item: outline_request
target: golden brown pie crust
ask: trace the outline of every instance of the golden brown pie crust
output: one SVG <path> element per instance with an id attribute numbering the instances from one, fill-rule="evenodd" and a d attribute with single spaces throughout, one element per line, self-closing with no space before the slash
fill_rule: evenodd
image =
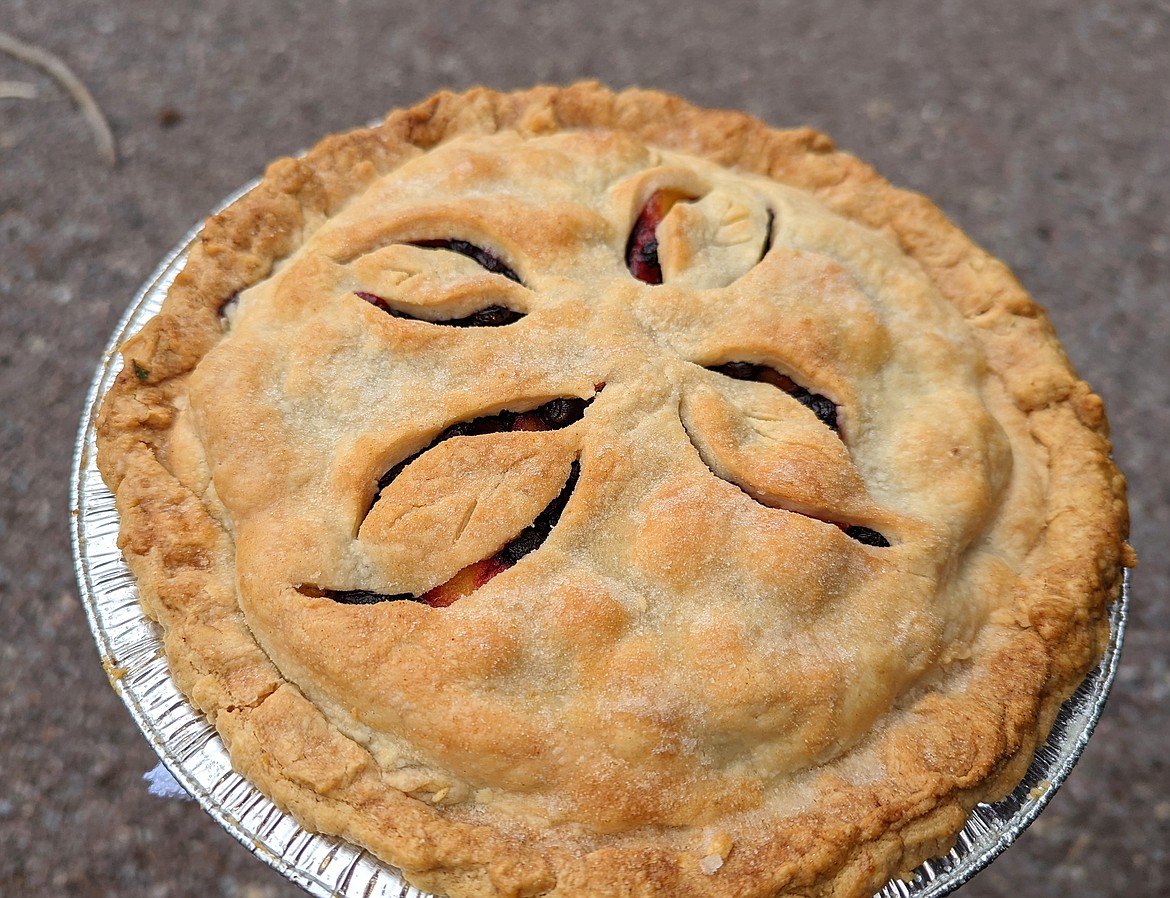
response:
<path id="1" fill-rule="evenodd" d="M 271 166 L 258 187 L 206 223 L 160 314 L 123 347 L 124 369 L 100 410 L 99 467 L 118 500 L 122 546 L 147 612 L 162 625 L 173 677 L 222 734 L 236 768 L 310 829 L 346 837 L 402 869 L 412 884 L 453 895 L 866 895 L 950 846 L 974 803 L 1004 795 L 1018 782 L 1062 703 L 1101 655 L 1129 550 L 1124 480 L 1112 463 L 1103 403 L 1072 370 L 1046 318 L 1003 265 L 977 248 L 925 198 L 899 190 L 810 129 L 776 131 L 741 113 L 700 109 L 658 92 L 577 86 L 443 95 Z M 449 609 L 404 600 L 357 606 L 331 600 L 328 590 L 418 595 L 500 548 L 566 486 L 572 464 L 581 472 L 560 520 L 541 547 Z M 560 396 L 589 401 L 583 419 L 560 429 L 450 438 L 421 455 L 379 494 L 377 480 L 453 423 L 506 410 L 522 412 Z M 635 216 L 655 189 L 684 194 L 657 229 L 663 285 L 633 280 L 621 256 Z M 837 404 L 839 435 L 780 390 L 711 370 L 737 360 L 772 366 Z M 416 244 L 454 238 L 490 247 L 518 271 L 514 282 L 462 255 Z M 506 328 L 456 328 L 426 322 L 470 314 L 490 300 L 525 314 Z M 845 535 L 846 523 L 884 533 L 891 546 L 865 545 Z M 396 318 L 358 296 L 374 293 L 415 317 Z"/>

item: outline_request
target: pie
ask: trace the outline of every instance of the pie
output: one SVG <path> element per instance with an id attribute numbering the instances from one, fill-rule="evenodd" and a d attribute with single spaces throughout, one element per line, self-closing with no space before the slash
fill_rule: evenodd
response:
<path id="1" fill-rule="evenodd" d="M 207 222 L 160 313 L 121 348 L 125 367 L 101 407 L 99 468 L 118 501 L 122 546 L 147 613 L 161 624 L 173 677 L 227 743 L 234 766 L 306 827 L 363 845 L 425 890 L 456 896 L 866 896 L 950 846 L 975 803 L 1005 795 L 1020 779 L 1062 702 L 1102 655 L 1129 548 L 1124 480 L 1112 463 L 1103 403 L 1072 370 L 1045 316 L 1003 266 L 976 247 L 924 198 L 894 188 L 813 130 L 775 130 L 741 113 L 701 109 L 657 92 L 584 85 L 442 95 L 271 166 L 259 186 Z"/>

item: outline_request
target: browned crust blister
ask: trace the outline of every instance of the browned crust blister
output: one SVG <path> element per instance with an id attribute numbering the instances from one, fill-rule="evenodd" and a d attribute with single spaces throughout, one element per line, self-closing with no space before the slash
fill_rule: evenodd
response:
<path id="1" fill-rule="evenodd" d="M 163 626 L 171 668 L 179 686 L 214 723 L 230 749 L 234 766 L 307 827 L 353 840 L 401 868 L 421 887 L 461 895 L 867 895 L 928 857 L 946 851 L 974 803 L 1003 795 L 1017 783 L 1061 704 L 1100 656 L 1107 636 L 1106 607 L 1118 595 L 1123 567 L 1130 565 L 1124 480 L 1109 461 L 1110 443 L 1101 402 L 1070 368 L 1046 318 L 1003 265 L 977 248 L 926 199 L 897 189 L 810 129 L 776 131 L 740 113 L 704 110 L 652 91 L 613 92 L 589 83 L 506 94 L 479 89 L 460 95 L 442 93 L 369 129 L 327 139 L 301 159 L 274 162 L 258 187 L 207 222 L 159 314 L 123 347 L 124 368 L 102 405 L 99 421 L 99 467 L 117 498 L 123 551 L 139 585 L 143 606 Z M 824 773 L 817 809 L 781 821 L 757 843 L 734 848 L 715 876 L 700 871 L 699 852 L 628 839 L 617 847 L 579 851 L 570 843 L 532 847 L 486 826 L 451 821 L 438 809 L 388 787 L 371 754 L 337 730 L 274 666 L 253 638 L 236 600 L 232 538 L 205 499 L 186 488 L 168 470 L 168 447 L 189 374 L 223 334 L 219 311 L 235 294 L 264 278 L 352 196 L 411 157 L 457 135 L 513 130 L 532 136 L 577 128 L 623 130 L 650 144 L 699 156 L 810 192 L 834 211 L 892 238 L 967 320 L 985 352 L 991 376 L 1018 410 L 1047 458 L 1047 506 L 1010 607 L 996 615 L 994 649 L 973 663 L 965 690 L 921 697 L 908 716 L 928 724 L 890 726 L 878 750 L 889 774 L 876 785 L 860 785 Z"/>

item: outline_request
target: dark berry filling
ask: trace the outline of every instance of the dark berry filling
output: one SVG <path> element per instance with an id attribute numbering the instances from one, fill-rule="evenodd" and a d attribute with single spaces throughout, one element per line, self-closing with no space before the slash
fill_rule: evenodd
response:
<path id="1" fill-rule="evenodd" d="M 301 594 L 310 597 L 318 598 L 325 597 L 342 604 L 364 605 L 375 604 L 385 601 L 406 600 L 412 600 L 416 598 L 410 594 L 398 594 L 394 595 L 382 594 L 366 590 L 332 590 L 309 585 L 302 585 L 297 587 L 297 591 Z"/>
<path id="2" fill-rule="evenodd" d="M 493 305 L 477 311 L 468 316 L 456 319 L 434 320 L 420 318 L 393 307 L 384 299 L 374 294 L 363 291 L 356 291 L 355 295 L 393 317 L 406 320 L 419 321 L 431 324 L 452 327 L 498 327 L 511 324 L 523 318 L 525 314 L 499 305 Z"/>
<path id="3" fill-rule="evenodd" d="M 517 312 L 504 306 L 494 305 L 480 310 L 465 318 L 449 322 L 454 326 L 463 326 L 466 321 L 466 326 L 493 327 L 502 326 L 513 323 L 523 317 L 523 313 Z"/>
<path id="4" fill-rule="evenodd" d="M 507 566 L 511 566 L 543 544 L 558 521 L 579 479 L 580 469 L 580 461 L 574 461 L 564 486 L 560 492 L 527 528 L 505 546 L 495 557 Z"/>
<path id="5" fill-rule="evenodd" d="M 766 232 L 764 241 L 760 256 L 760 262 L 766 257 L 772 246 L 773 242 L 773 234 L 774 230 L 775 214 L 773 210 L 769 207 L 767 215 Z"/>
<path id="6" fill-rule="evenodd" d="M 406 594 L 383 594 L 365 590 L 334 590 L 303 584 L 296 588 L 302 595 L 327 598 L 343 604 L 373 604 L 392 601 L 416 601 L 436 608 L 447 607 L 473 592 L 541 546 L 557 523 L 578 481 L 580 470 L 579 461 L 574 461 L 565 484 L 558 494 L 530 525 L 492 556 L 464 567 L 450 579 L 420 595 Z"/>
<path id="7" fill-rule="evenodd" d="M 499 274 L 517 283 L 522 283 L 515 271 L 501 260 L 498 256 L 467 241 L 458 239 L 430 239 L 410 242 L 411 246 L 427 249 L 439 249 L 452 251 L 470 258 L 486 270 L 492 273 Z"/>
<path id="8" fill-rule="evenodd" d="M 711 367 L 708 369 L 735 379 L 763 382 L 777 387 L 787 393 L 814 413 L 819 420 L 834 431 L 838 433 L 837 407 L 831 400 L 820 394 L 813 393 L 787 376 L 767 366 L 747 362 L 737 361 Z"/>
<path id="9" fill-rule="evenodd" d="M 658 190 L 650 196 L 636 220 L 629 236 L 625 256 L 627 267 L 633 276 L 644 283 L 655 285 L 662 284 L 662 273 L 658 255 L 657 228 L 670 210 L 677 202 L 691 200 L 689 196 L 673 190 Z"/>
<path id="10" fill-rule="evenodd" d="M 860 543 L 869 546 L 884 548 L 890 546 L 889 541 L 880 533 L 870 528 L 858 525 L 844 527 L 844 531 L 846 535 Z"/>
<path id="11" fill-rule="evenodd" d="M 580 420 L 588 403 L 584 399 L 574 398 L 559 398 L 546 403 L 535 410 L 542 421 L 546 424 L 549 429 L 560 429 Z"/>

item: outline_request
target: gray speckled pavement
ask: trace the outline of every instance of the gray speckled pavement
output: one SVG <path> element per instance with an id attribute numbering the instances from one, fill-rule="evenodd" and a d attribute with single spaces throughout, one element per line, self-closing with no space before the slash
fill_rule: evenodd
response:
<path id="1" fill-rule="evenodd" d="M 816 125 L 897 183 L 929 194 L 981 244 L 1006 261 L 1051 315 L 1079 372 L 1104 396 L 1114 427 L 1117 457 L 1132 487 L 1133 541 L 1143 561 L 1134 578 L 1131 626 L 1114 695 L 1082 762 L 1038 822 L 1000 859 L 962 890 L 963 898 L 1158 895 L 1170 892 L 1170 663 L 1169 489 L 1163 459 L 1170 436 L 1170 10 L 1165 0 L 1057 0 L 766 2 L 407 3 L 395 0 L 156 3 L 145 0 L 0 0 L 0 30 L 62 56 L 88 86 L 110 119 L 122 155 L 116 168 L 104 164 L 77 109 L 53 80 L 30 66 L 0 54 L 0 895 L 288 897 L 302 893 L 245 851 L 195 804 L 150 797 L 141 778 L 156 759 L 105 680 L 78 601 L 68 540 L 70 456 L 85 393 L 107 337 L 131 296 L 168 249 L 219 200 L 259 173 L 267 161 L 446 87 L 517 87 L 589 77 L 666 89 L 702 104 L 744 108 L 776 125 Z"/>

